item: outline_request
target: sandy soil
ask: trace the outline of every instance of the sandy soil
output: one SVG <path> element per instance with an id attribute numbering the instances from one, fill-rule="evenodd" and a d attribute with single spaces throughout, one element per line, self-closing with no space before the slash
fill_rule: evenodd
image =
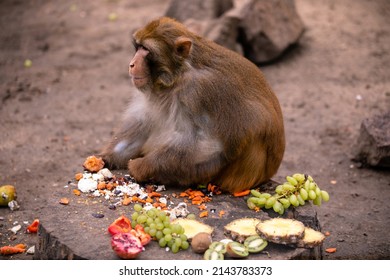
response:
<path id="1" fill-rule="evenodd" d="M 163 14 L 169 1 L 101 1 L 36 1 L 0 1 L 0 184 L 12 184 L 17 188 L 20 210 L 12 212 L 7 208 L 0 208 L 0 246 L 19 243 L 35 244 L 37 237 L 23 232 L 26 226 L 23 222 L 32 222 L 47 205 L 47 199 L 79 171 L 84 158 L 99 151 L 105 141 L 109 139 L 114 125 L 125 106 L 129 90 L 133 90 L 127 75 L 127 65 L 131 56 L 130 31 Z M 323 189 L 328 190 L 332 199 L 318 209 L 322 230 L 330 233 L 323 248 L 337 247 L 336 253 L 330 254 L 324 252 L 324 259 L 390 259 L 390 217 L 389 213 L 390 189 L 390 171 L 361 168 L 350 160 L 361 122 L 365 118 L 382 113 L 390 108 L 390 52 L 390 2 L 386 0 L 368 1 L 363 0 L 323 1 L 296 0 L 297 9 L 307 28 L 299 43 L 274 63 L 261 67 L 278 96 L 284 113 L 287 138 L 287 148 L 281 168 L 274 179 L 282 181 L 286 175 L 298 172 L 310 173 Z M 24 227 L 14 238 L 8 230 L 17 222 Z M 21 254 L 2 259 L 32 259 L 31 255 Z M 115 12 L 118 17 L 114 22 L 107 19 L 110 12 Z M 25 59 L 31 59 L 32 67 L 27 68 L 23 66 Z"/>

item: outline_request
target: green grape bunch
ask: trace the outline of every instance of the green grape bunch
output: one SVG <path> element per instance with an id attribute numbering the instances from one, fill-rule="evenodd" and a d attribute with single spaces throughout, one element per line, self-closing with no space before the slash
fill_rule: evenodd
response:
<path id="1" fill-rule="evenodd" d="M 291 206 L 296 207 L 303 205 L 305 205 L 306 201 L 312 201 L 313 205 L 321 206 L 323 200 L 325 202 L 329 201 L 329 194 L 325 191 L 320 189 L 316 183 L 310 175 L 297 173 L 286 177 L 286 182 L 280 185 L 275 188 L 275 192 L 274 196 L 269 193 L 262 193 L 255 189 L 251 189 L 251 195 L 247 200 L 247 206 L 251 209 L 259 208 L 272 209 L 279 214 L 283 215 L 284 211 Z"/>
<path id="2" fill-rule="evenodd" d="M 159 246 L 163 248 L 169 247 L 169 248 L 173 253 L 177 253 L 180 249 L 185 250 L 189 248 L 189 243 L 187 237 L 184 233 L 184 229 L 181 225 L 177 224 L 172 224 L 169 217 L 165 211 L 155 208 L 153 208 L 146 210 L 139 204 L 135 204 L 134 207 L 135 213 L 134 211 L 131 217 L 132 221 L 132 228 L 139 224 L 143 226 L 145 232 L 149 234 L 154 240 L 158 241 Z"/>

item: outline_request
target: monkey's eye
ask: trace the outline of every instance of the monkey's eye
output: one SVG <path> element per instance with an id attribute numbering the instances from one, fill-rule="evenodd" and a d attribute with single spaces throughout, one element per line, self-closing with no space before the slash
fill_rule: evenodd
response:
<path id="1" fill-rule="evenodd" d="M 147 50 L 148 52 L 148 50 L 144 45 L 135 43 L 134 46 L 136 50 L 141 50 L 139 49 Z"/>

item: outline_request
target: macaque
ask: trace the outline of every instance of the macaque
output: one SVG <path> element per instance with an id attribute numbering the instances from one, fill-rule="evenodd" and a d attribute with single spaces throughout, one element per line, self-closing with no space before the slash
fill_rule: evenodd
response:
<path id="1" fill-rule="evenodd" d="M 123 169 L 127 167 L 131 176 L 138 182 L 153 182 L 162 184 L 187 186 L 210 183 L 219 186 L 223 191 L 234 193 L 249 189 L 270 179 L 277 171 L 282 160 L 285 147 L 285 139 L 282 112 L 277 98 L 258 67 L 240 55 L 216 44 L 191 32 L 178 22 L 166 17 L 153 21 L 134 33 L 133 38 L 136 52 L 129 65 L 129 73 L 133 84 L 137 89 L 133 94 L 123 117 L 121 125 L 110 142 L 101 153 L 103 159 L 109 166 Z"/>

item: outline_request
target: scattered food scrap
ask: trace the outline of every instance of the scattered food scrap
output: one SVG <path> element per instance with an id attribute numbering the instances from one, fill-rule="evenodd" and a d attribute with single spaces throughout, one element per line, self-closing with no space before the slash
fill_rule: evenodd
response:
<path id="1" fill-rule="evenodd" d="M 65 197 L 64 197 L 60 199 L 59 203 L 63 205 L 68 205 L 69 203 L 69 199 Z"/>
<path id="2" fill-rule="evenodd" d="M 3 255 L 10 255 L 20 253 L 24 253 L 26 250 L 26 245 L 24 244 L 18 244 L 14 246 L 4 246 L 0 248 L 0 254 Z"/>
<path id="3" fill-rule="evenodd" d="M 35 219 L 27 228 L 27 232 L 30 233 L 37 233 L 38 231 L 39 223 L 39 219 Z"/>

